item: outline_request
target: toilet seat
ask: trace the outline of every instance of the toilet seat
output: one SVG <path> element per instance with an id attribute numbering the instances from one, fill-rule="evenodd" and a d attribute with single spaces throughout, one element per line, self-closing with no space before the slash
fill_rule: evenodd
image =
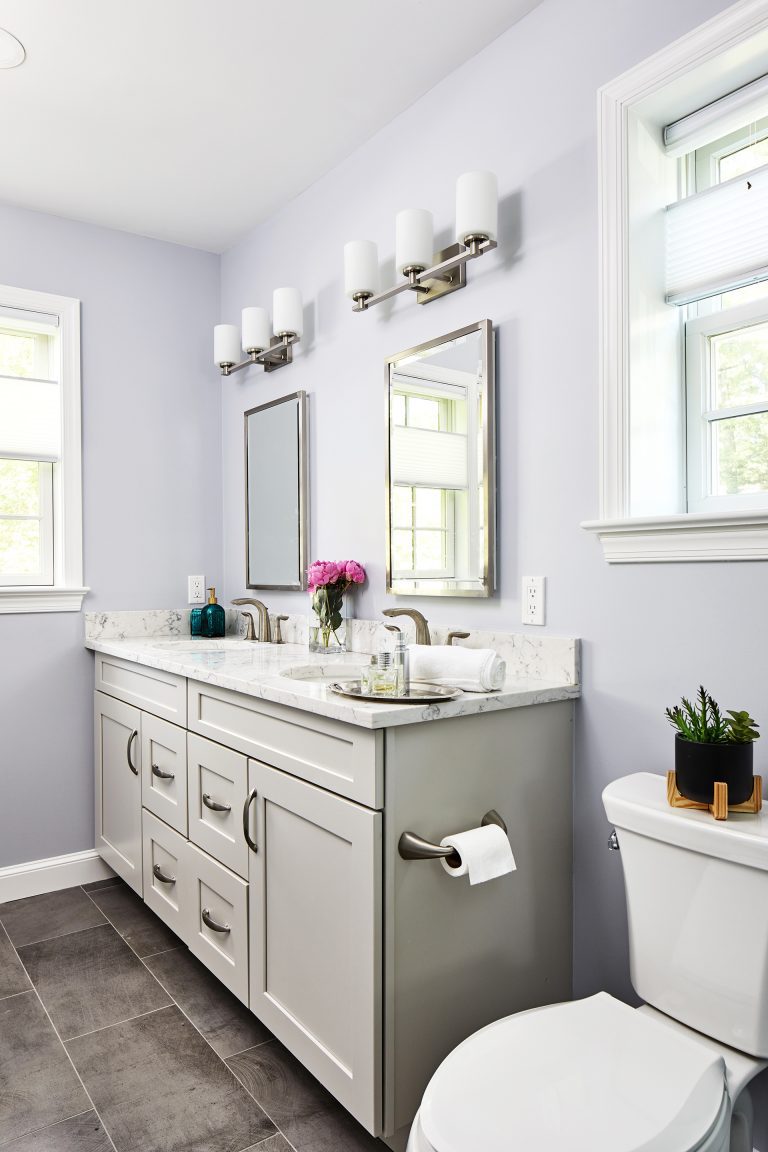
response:
<path id="1" fill-rule="evenodd" d="M 441 1064 L 426 1089 L 409 1145 L 409 1152 L 557 1152 L 687 1152 L 726 1149 L 730 1109 L 725 1087 L 725 1061 L 692 1035 L 685 1035 L 601 992 L 589 999 L 535 1009 L 495 1022 L 462 1042 Z"/>

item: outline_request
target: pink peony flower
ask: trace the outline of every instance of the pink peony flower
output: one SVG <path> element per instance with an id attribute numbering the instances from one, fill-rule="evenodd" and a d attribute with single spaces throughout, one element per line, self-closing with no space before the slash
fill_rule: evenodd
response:
<path id="1" fill-rule="evenodd" d="M 363 583 L 365 579 L 366 575 L 364 568 L 355 561 L 352 560 L 340 563 L 339 567 L 343 569 L 347 581 L 351 583 Z"/>

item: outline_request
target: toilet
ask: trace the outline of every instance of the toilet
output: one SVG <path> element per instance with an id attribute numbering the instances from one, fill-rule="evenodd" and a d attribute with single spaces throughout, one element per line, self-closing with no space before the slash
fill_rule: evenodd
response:
<path id="1" fill-rule="evenodd" d="M 466 1039 L 446 1057 L 429 1082 L 409 1135 L 407 1152 L 752 1152 L 752 1105 L 747 1085 L 768 1063 L 768 811 L 715 823 L 709 813 L 669 808 L 664 777 L 641 772 L 611 783 L 602 794 L 607 817 L 615 826 L 624 872 L 628 914 L 632 984 L 645 1003 L 636 1010 L 604 992 L 582 1000 L 537 1008 L 494 1022 Z"/>

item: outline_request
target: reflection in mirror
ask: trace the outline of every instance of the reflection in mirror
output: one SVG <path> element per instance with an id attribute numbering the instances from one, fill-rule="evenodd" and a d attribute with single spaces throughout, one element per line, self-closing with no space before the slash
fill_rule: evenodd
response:
<path id="1" fill-rule="evenodd" d="M 307 560 L 307 398 L 304 390 L 245 412 L 246 492 L 246 583 L 249 588 L 305 589 Z"/>
<path id="2" fill-rule="evenodd" d="M 488 319 L 386 359 L 387 411 L 387 589 L 390 593 L 411 595 L 490 596 L 495 584 L 495 486 L 493 327 Z"/>

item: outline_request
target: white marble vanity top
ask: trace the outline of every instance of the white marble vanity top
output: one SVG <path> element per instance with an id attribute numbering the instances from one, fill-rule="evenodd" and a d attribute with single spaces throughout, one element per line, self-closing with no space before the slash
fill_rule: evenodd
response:
<path id="1" fill-rule="evenodd" d="M 349 652 L 328 658 L 308 652 L 306 644 L 264 644 L 231 637 L 221 640 L 203 640 L 180 634 L 111 638 L 94 635 L 94 628 L 88 630 L 85 643 L 87 648 L 259 698 L 372 729 L 421 722 L 568 699 L 579 696 L 577 669 L 578 641 L 568 641 L 573 646 L 574 667 L 548 677 L 520 677 L 507 680 L 502 690 L 490 693 L 464 693 L 455 700 L 429 705 L 364 702 L 340 696 L 329 690 L 329 679 L 352 679 L 369 657 L 364 652 Z M 296 680 L 282 674 L 293 668 L 303 677 Z"/>

